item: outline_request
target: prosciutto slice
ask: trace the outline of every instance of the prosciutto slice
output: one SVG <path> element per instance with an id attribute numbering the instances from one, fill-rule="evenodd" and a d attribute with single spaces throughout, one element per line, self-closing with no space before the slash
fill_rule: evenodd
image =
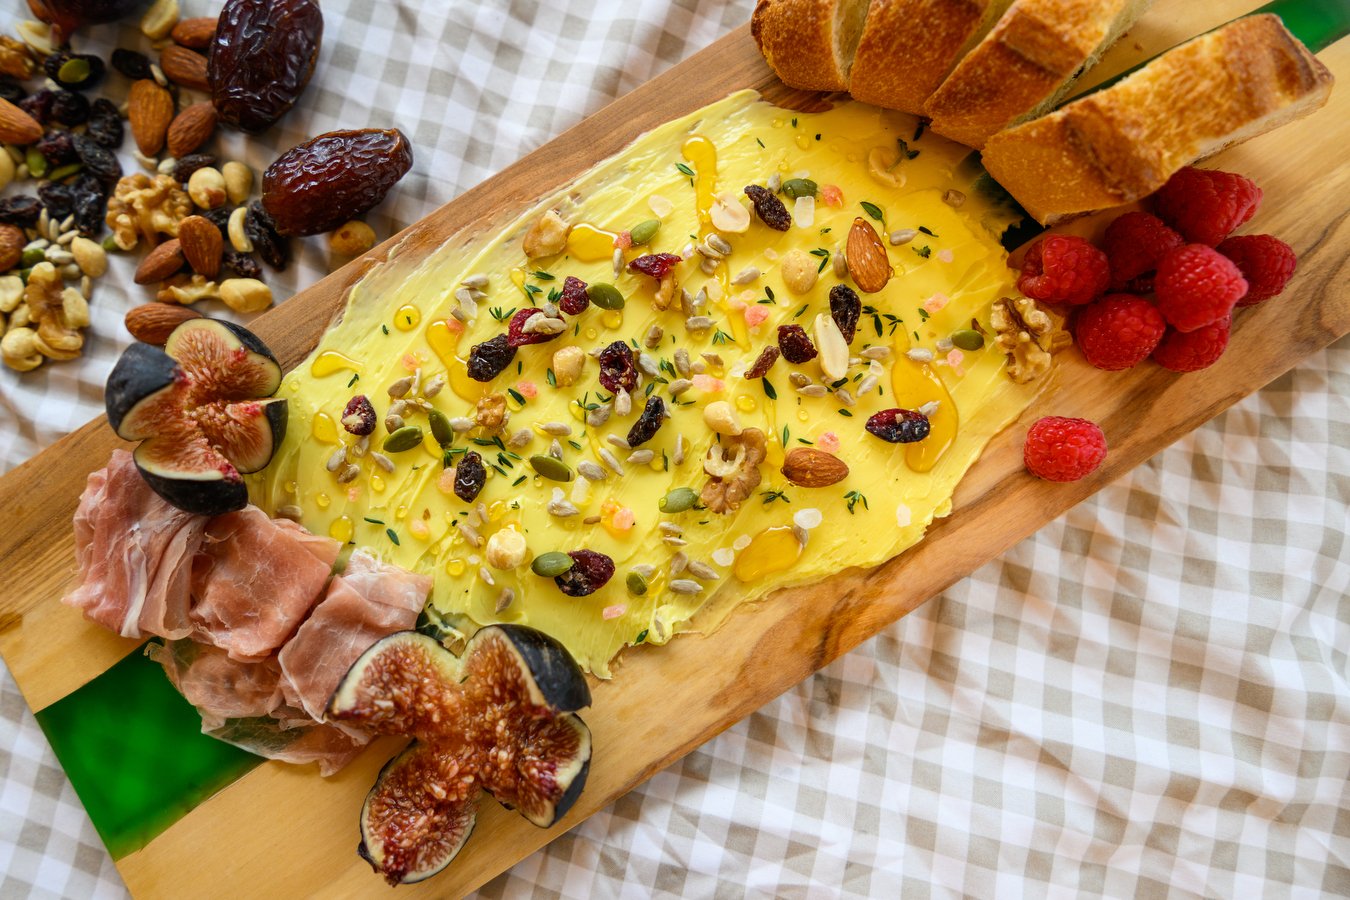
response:
<path id="1" fill-rule="evenodd" d="M 232 659 L 254 662 L 266 657 L 292 634 L 321 593 L 342 545 L 332 538 L 313 535 L 291 520 L 272 520 L 261 510 L 251 505 L 238 512 L 212 518 L 206 528 L 205 540 L 191 568 L 192 618 L 197 627 L 194 639 L 225 649 Z"/>
<path id="2" fill-rule="evenodd" d="M 418 575 L 394 565 L 382 563 L 360 549 L 352 552 L 343 576 L 334 578 L 325 597 L 278 656 L 283 674 L 282 689 L 289 703 L 300 706 L 316 719 L 321 719 L 325 708 L 341 677 L 369 646 L 384 636 L 414 626 L 433 582 L 430 576 Z"/>
<path id="3" fill-rule="evenodd" d="M 147 634 L 173 639 L 187 637 L 195 627 L 189 617 L 190 561 L 202 544 L 207 519 L 182 512 L 158 497 L 142 479 L 129 452 L 115 449 L 108 467 L 90 474 L 74 518 L 78 585 L 62 602 L 82 609 L 86 617 L 125 637 L 139 638 Z"/>

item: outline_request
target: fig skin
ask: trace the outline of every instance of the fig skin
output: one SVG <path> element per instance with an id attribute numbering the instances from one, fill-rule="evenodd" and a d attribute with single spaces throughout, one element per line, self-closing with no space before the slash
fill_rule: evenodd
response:
<path id="1" fill-rule="evenodd" d="M 275 222 L 277 230 L 281 235 L 304 236 L 332 231 L 346 222 L 359 217 L 381 202 L 393 185 L 409 171 L 413 162 L 412 146 L 400 130 L 363 129 L 324 134 L 296 146 L 280 156 L 264 173 L 262 181 L 262 205 Z"/>
<path id="2" fill-rule="evenodd" d="M 145 0 L 30 0 L 30 6 L 35 15 L 51 23 L 54 29 L 54 43 L 58 46 L 64 45 L 76 29 L 85 25 L 110 23 L 125 17 L 142 5 Z"/>

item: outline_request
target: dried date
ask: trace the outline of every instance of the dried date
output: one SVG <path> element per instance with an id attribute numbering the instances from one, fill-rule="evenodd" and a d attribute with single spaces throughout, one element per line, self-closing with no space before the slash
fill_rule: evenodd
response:
<path id="1" fill-rule="evenodd" d="M 43 180 L 38 187 L 38 196 L 52 219 L 62 219 L 71 214 L 74 208 L 75 196 L 75 189 L 65 184 Z"/>
<path id="2" fill-rule="evenodd" d="M 81 94 L 69 91 L 53 92 L 50 119 L 68 127 L 73 127 L 83 124 L 88 120 L 90 112 L 90 102 Z"/>
<path id="3" fill-rule="evenodd" d="M 919 411 L 894 408 L 879 412 L 870 417 L 865 425 L 866 431 L 883 440 L 892 443 L 910 443 L 920 441 L 927 437 L 930 431 L 930 421 Z"/>
<path id="4" fill-rule="evenodd" d="M 93 238 L 103 231 L 107 209 L 107 198 L 100 192 L 84 189 L 76 189 L 74 206 L 75 226 L 82 237 Z"/>
<path id="5" fill-rule="evenodd" d="M 208 52 L 207 75 L 215 107 L 222 121 L 254 134 L 265 130 L 294 105 L 312 75 L 319 52 L 323 28 L 323 16 L 316 0 L 228 0 L 222 10 Z"/>
<path id="6" fill-rule="evenodd" d="M 74 135 L 70 132 L 54 130 L 43 135 L 36 144 L 35 148 L 47 161 L 49 171 L 78 161 L 79 157 L 75 147 Z"/>
<path id="7" fill-rule="evenodd" d="M 262 178 L 262 204 L 275 221 L 278 232 L 285 235 L 304 236 L 327 232 L 363 214 L 383 200 L 388 191 L 411 167 L 413 160 L 411 144 L 400 130 L 365 129 L 327 133 L 298 145 L 282 155 L 267 169 Z"/>
<path id="8" fill-rule="evenodd" d="M 193 153 L 181 158 L 174 168 L 173 177 L 181 184 L 187 184 L 192 174 L 200 169 L 216 165 L 217 159 L 213 154 L 205 153 Z"/>

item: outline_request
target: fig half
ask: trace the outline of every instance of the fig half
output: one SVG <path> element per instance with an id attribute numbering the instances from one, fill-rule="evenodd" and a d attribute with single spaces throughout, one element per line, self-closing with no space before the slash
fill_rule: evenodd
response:
<path id="1" fill-rule="evenodd" d="M 350 667 L 327 706 L 326 718 L 381 734 L 411 734 L 418 739 L 384 767 L 361 809 L 359 854 L 392 885 L 422 881 L 450 864 L 473 828 L 479 792 L 486 791 L 539 827 L 550 827 L 572 807 L 585 785 L 591 754 L 591 732 L 574 711 L 590 704 L 590 691 L 578 664 L 558 641 L 532 628 L 496 624 L 476 632 L 458 659 L 433 638 L 415 631 L 398 632 L 375 643 Z"/>
<path id="2" fill-rule="evenodd" d="M 163 349 L 144 343 L 131 344 L 114 367 L 105 388 L 105 406 L 110 426 L 124 440 L 141 441 L 133 456 L 141 475 L 157 494 L 175 507 L 196 515 L 215 516 L 244 508 L 248 493 L 241 476 L 265 468 L 286 433 L 288 407 L 285 399 L 272 397 L 281 383 L 282 368 L 265 344 L 247 329 L 221 320 L 198 318 L 181 323 L 170 335 Z"/>

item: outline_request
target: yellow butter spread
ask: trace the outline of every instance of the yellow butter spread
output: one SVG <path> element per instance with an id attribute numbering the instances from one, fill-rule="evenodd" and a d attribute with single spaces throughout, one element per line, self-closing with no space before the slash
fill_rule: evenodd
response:
<path id="1" fill-rule="evenodd" d="M 253 501 L 269 511 L 298 506 L 306 528 L 369 548 L 391 562 L 434 576 L 433 605 L 464 630 L 494 622 L 526 623 L 560 639 L 584 667 L 606 678 L 617 651 L 639 641 L 663 643 L 682 630 L 714 630 L 740 603 L 782 587 L 818 581 L 846 568 L 876 565 L 919 541 L 932 518 L 948 514 L 954 487 L 988 442 L 1029 404 L 1039 386 L 1012 383 L 987 319 L 993 300 L 1014 293 L 1014 277 L 996 237 L 1010 216 L 961 175 L 968 149 L 926 133 L 916 140 L 914 118 L 847 101 L 824 113 L 797 113 L 772 106 L 744 91 L 646 134 L 516 220 L 490 233 L 457 236 L 429 254 L 390 259 L 353 288 L 343 316 L 280 388 L 291 404 L 289 433 L 268 469 L 249 480 Z M 370 449 L 383 445 L 389 385 L 419 370 L 422 385 L 442 375 L 449 383 L 430 402 L 448 418 L 474 417 L 476 401 L 493 392 L 507 394 L 510 417 L 499 441 L 528 426 L 536 431 L 529 446 L 509 451 L 481 428 L 455 435 L 453 447 L 477 451 L 489 466 L 487 483 L 473 505 L 444 490 L 443 456 L 421 411 L 403 417 L 427 433 L 421 446 L 388 455 L 395 470 L 385 471 L 370 453 L 343 461 L 361 473 L 343 484 L 327 466 L 335 451 L 355 440 L 341 425 L 344 407 L 355 394 L 367 394 L 379 415 Z M 819 358 L 798 367 L 779 359 L 764 381 L 741 376 L 783 324 L 800 324 L 811 335 L 816 315 L 829 315 L 834 261 L 859 215 L 882 235 L 894 274 L 881 293 L 859 295 L 867 306 L 849 351 L 889 347 L 884 360 L 862 358 L 848 369 L 848 390 L 875 373 L 876 385 L 849 405 L 836 396 L 804 397 L 788 379 L 795 371 L 824 382 Z M 704 486 L 703 458 L 715 437 L 702 421 L 702 409 L 713 400 L 730 401 L 745 427 L 760 428 L 769 441 L 762 482 L 736 512 L 722 515 L 700 508 L 664 515 L 657 504 L 672 488 Z M 464 370 L 470 347 L 505 331 L 512 310 L 540 306 L 567 276 L 615 285 L 627 300 L 623 310 L 586 309 L 556 340 L 520 348 L 514 361 L 489 385 L 471 381 Z M 709 277 L 691 244 L 711 234 L 710 210 L 717 196 L 771 180 L 808 177 L 823 189 L 812 214 L 780 233 L 753 216 L 746 232 L 722 234 L 734 249 Z M 589 351 L 622 340 L 662 364 L 658 378 L 645 374 L 629 414 L 589 428 L 584 407 L 609 399 L 590 356 L 575 387 L 551 384 L 551 356 L 567 344 Z M 712 297 L 700 312 L 716 323 L 705 332 L 688 333 L 678 297 L 667 310 L 654 311 L 655 278 L 612 268 L 615 237 L 652 217 L 662 222 L 650 245 L 624 250 L 628 261 L 646 253 L 691 254 L 674 270 L 683 288 Z M 587 597 L 569 597 L 528 565 L 540 553 L 584 548 L 611 556 L 617 571 L 605 587 Z M 594 483 L 554 483 L 535 474 L 527 459 L 546 452 L 554 438 L 535 427 L 564 422 L 573 432 L 557 439 L 570 469 L 612 451 L 625 471 Z M 821 488 L 794 487 L 779 473 L 786 449 L 831 446 L 851 470 L 844 482 Z M 911 445 L 886 443 L 863 430 L 869 415 L 892 407 L 916 408 L 937 400 L 928 439 Z M 673 412 L 649 444 L 654 461 L 634 464 L 605 437 L 627 435 L 647 400 L 647 385 Z M 550 207 L 572 227 L 565 253 L 526 260 L 521 236 Z M 510 525 L 528 540 L 526 561 L 508 572 L 489 568 L 485 550 L 459 525 L 468 523 L 482 539 Z M 675 350 L 684 348 L 723 389 L 690 389 L 672 402 L 667 392 Z M 778 264 L 794 248 L 822 266 L 815 286 L 801 296 L 785 288 Z M 717 573 L 697 594 L 675 593 L 672 560 L 680 552 Z M 451 317 L 462 280 L 480 272 L 489 280 L 467 329 Z M 951 356 L 942 343 L 975 321 L 987 336 L 983 348 Z M 645 593 L 633 594 L 626 579 L 635 566 L 652 566 Z M 579 514 L 560 519 L 547 511 L 556 487 Z M 919 231 L 913 241 L 892 245 L 886 235 L 904 229 Z M 653 323 L 665 332 L 656 349 L 643 346 Z M 751 265 L 761 273 L 741 286 L 729 283 Z M 674 464 L 677 434 L 687 443 L 684 464 Z M 495 611 L 507 587 L 515 597 L 501 613 Z"/>

